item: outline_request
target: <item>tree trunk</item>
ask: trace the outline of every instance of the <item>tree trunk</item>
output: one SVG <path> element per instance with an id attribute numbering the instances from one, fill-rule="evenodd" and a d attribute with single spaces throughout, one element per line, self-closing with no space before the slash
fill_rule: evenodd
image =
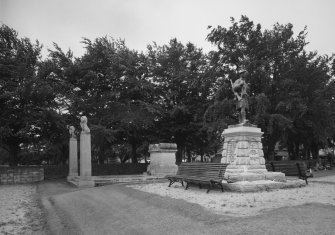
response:
<path id="1" fill-rule="evenodd" d="M 318 145 L 314 143 L 312 143 L 311 146 L 311 151 L 313 159 L 316 159 L 319 164 L 319 152 Z"/>
<path id="2" fill-rule="evenodd" d="M 268 155 L 267 160 L 272 161 L 276 160 L 275 159 L 275 147 L 276 145 L 274 144 L 272 144 L 268 146 L 268 152 L 267 157 Z"/>
<path id="3" fill-rule="evenodd" d="M 99 151 L 98 160 L 98 164 L 104 164 L 104 159 L 105 161 L 104 156 L 104 151 L 105 153 L 104 149 L 102 149 Z"/>
<path id="4" fill-rule="evenodd" d="M 275 160 L 274 156 L 275 158 L 275 144 L 277 144 L 270 141 L 268 144 L 267 153 L 267 160 L 269 161 L 273 161 Z"/>
<path id="5" fill-rule="evenodd" d="M 187 152 L 187 162 L 191 162 L 191 152 L 188 148 L 186 154 Z"/>
<path id="6" fill-rule="evenodd" d="M 183 146 L 179 145 L 177 145 L 176 160 L 176 165 L 177 165 L 179 166 L 182 162 L 182 157 L 183 153 L 182 155 L 183 151 Z"/>
<path id="7" fill-rule="evenodd" d="M 287 144 L 288 148 L 289 160 L 294 160 L 294 146 L 292 142 L 290 141 L 289 140 Z"/>
<path id="8" fill-rule="evenodd" d="M 137 162 L 138 164 L 137 155 L 137 151 L 136 153 L 137 147 L 136 143 L 133 142 L 131 145 L 132 149 L 132 154 L 131 159 L 132 157 L 132 163 L 136 164 Z"/>
<path id="9" fill-rule="evenodd" d="M 299 159 L 300 158 L 299 154 L 299 150 L 300 144 L 299 142 L 295 142 L 294 145 L 294 151 L 295 159 Z"/>
<path id="10" fill-rule="evenodd" d="M 307 151 L 305 147 L 304 148 L 304 144 L 302 150 L 302 155 L 303 159 L 304 159 L 308 158 L 306 157 L 307 155 Z"/>
<path id="11" fill-rule="evenodd" d="M 9 148 L 9 152 L 10 156 L 9 163 L 10 166 L 17 166 L 19 162 L 18 153 L 19 153 L 19 149 L 20 149 L 18 145 L 15 144 L 15 145 L 10 146 Z"/>
<path id="12" fill-rule="evenodd" d="M 98 160 L 98 164 L 104 164 L 104 158 L 101 153 L 100 155 L 99 153 Z"/>
<path id="13" fill-rule="evenodd" d="M 307 159 L 310 160 L 311 158 L 311 151 L 309 147 L 307 149 Z"/>

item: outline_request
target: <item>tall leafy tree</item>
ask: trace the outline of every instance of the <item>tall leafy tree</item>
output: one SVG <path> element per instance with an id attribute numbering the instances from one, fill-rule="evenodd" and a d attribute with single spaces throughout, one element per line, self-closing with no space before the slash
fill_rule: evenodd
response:
<path id="1" fill-rule="evenodd" d="M 326 56 L 319 56 L 314 53 L 303 53 L 299 58 L 290 62 L 291 67 L 288 78 L 282 80 L 286 90 L 286 94 L 282 94 L 282 99 L 276 108 L 292 120 L 292 127 L 289 131 L 286 140 L 293 159 L 302 155 L 307 158 L 312 154 L 316 159 L 318 156 L 318 151 L 320 147 L 326 147 L 328 137 L 332 135 L 334 124 L 334 119 L 333 98 L 335 94 L 334 85 L 330 73 L 330 62 L 333 58 Z M 303 151 L 300 151 L 301 146 Z"/>
<path id="2" fill-rule="evenodd" d="M 176 142 L 178 147 L 177 162 L 181 161 L 182 152 L 187 152 L 189 159 L 192 151 L 204 154 L 204 147 L 206 144 L 204 141 L 202 127 L 202 117 L 208 105 L 208 99 L 210 91 L 211 81 L 207 66 L 208 60 L 201 50 L 191 43 L 184 45 L 175 39 L 171 39 L 168 45 L 159 46 L 155 44 L 148 47 L 149 73 L 159 95 L 158 104 L 163 108 L 163 114 L 158 123 L 159 137 L 160 141 L 167 141 Z"/>
<path id="3" fill-rule="evenodd" d="M 137 163 L 137 149 L 145 142 L 147 134 L 153 124 L 155 118 L 160 111 L 153 103 L 152 83 L 146 78 L 146 59 L 143 55 L 131 50 L 126 47 L 124 41 L 111 39 L 105 37 L 94 39 L 94 41 L 85 38 L 83 42 L 87 51 L 82 57 L 75 60 L 66 79 L 71 84 L 72 90 L 68 96 L 70 102 L 69 111 L 72 116 L 77 117 L 84 115 L 88 116 L 91 127 L 93 139 L 92 140 L 94 153 L 97 153 L 99 162 L 103 162 L 107 154 L 111 152 L 110 148 L 114 143 L 129 145 L 131 154 L 126 156 L 123 160 L 127 160 L 128 156 L 131 156 L 133 162 Z"/>
<path id="4" fill-rule="evenodd" d="M 56 106 L 55 97 L 52 86 L 47 80 L 41 79 L 38 75 L 39 71 L 41 46 L 37 40 L 34 44 L 27 38 L 18 38 L 17 32 L 3 24 L 0 29 L 0 107 L 1 111 L 0 118 L 0 145 L 10 153 L 10 164 L 14 165 L 18 164 L 19 160 L 18 156 L 23 146 L 28 144 L 33 145 L 38 143 L 46 136 L 43 128 L 51 122 L 46 117 L 55 113 L 52 107 Z"/>
<path id="5" fill-rule="evenodd" d="M 223 78 L 217 82 L 223 87 L 219 91 L 218 97 L 230 97 L 226 95 L 230 80 L 235 81 L 242 71 L 248 71 L 247 81 L 250 85 L 250 106 L 249 119 L 260 126 L 264 132 L 264 149 L 267 157 L 273 160 L 275 144 L 281 140 L 288 140 L 288 136 L 297 136 L 300 141 L 307 135 L 301 135 L 305 127 L 297 128 L 298 119 L 307 121 L 308 117 L 303 115 L 307 109 L 314 110 L 315 114 L 319 112 L 317 108 L 303 98 L 314 95 L 323 89 L 327 89 L 329 78 L 329 73 L 325 68 L 329 67 L 329 60 L 318 58 L 313 53 L 309 54 L 305 51 L 306 41 L 306 28 L 294 37 L 293 24 L 283 25 L 275 24 L 272 29 L 262 31 L 260 23 L 256 25 L 247 17 L 243 15 L 239 21 L 231 20 L 232 26 L 225 28 L 219 26 L 211 30 L 208 36 L 208 40 L 217 46 L 218 50 L 213 54 L 212 61 L 216 65 L 217 77 Z M 313 131 L 324 129 L 329 121 L 324 121 L 321 129 L 320 122 L 314 124 L 319 126 Z M 331 117 L 329 113 L 324 116 L 327 120 Z M 317 132 L 311 136 L 319 138 Z M 329 98 L 321 100 L 328 102 Z M 304 86 L 307 89 L 299 89 Z M 329 107 L 324 109 L 329 110 Z"/>

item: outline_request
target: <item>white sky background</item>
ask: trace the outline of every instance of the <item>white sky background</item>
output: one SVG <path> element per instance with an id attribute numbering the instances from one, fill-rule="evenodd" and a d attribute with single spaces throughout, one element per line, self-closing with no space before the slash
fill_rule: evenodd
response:
<path id="1" fill-rule="evenodd" d="M 260 23 L 263 29 L 270 29 L 277 21 L 281 24 L 292 23 L 296 34 L 302 30 L 307 25 L 308 35 L 307 39 L 310 43 L 307 49 L 330 55 L 335 52 L 335 0 L 329 0 L 229 0 L 0 0 L 0 23 L 5 24 L 18 31 L 20 37 L 27 37 L 34 41 L 38 39 L 44 46 L 44 54 L 46 54 L 46 48 L 52 48 L 52 42 L 56 42 L 64 51 L 71 49 L 77 57 L 83 55 L 84 49 L 81 43 L 83 36 L 92 40 L 98 37 L 107 36 L 124 39 L 128 48 L 146 52 L 146 47 L 154 41 L 159 45 L 167 44 L 171 38 L 175 37 L 183 43 L 192 42 L 206 52 L 214 48 L 205 39 L 210 30 L 206 29 L 208 25 L 230 27 L 230 16 L 239 21 L 241 15 L 245 15 L 256 24 Z"/>

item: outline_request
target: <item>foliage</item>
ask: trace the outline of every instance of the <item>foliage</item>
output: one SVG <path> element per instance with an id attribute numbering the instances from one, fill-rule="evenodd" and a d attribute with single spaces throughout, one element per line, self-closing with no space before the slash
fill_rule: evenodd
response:
<path id="1" fill-rule="evenodd" d="M 292 24 L 282 25 L 278 23 L 271 28 L 263 30 L 260 24 L 254 24 L 247 16 L 242 16 L 240 20 L 231 19 L 231 26 L 212 28 L 207 37 L 208 41 L 216 45 L 217 49 L 206 54 L 192 43 L 183 44 L 176 39 L 172 39 L 165 45 L 151 44 L 145 53 L 140 53 L 127 47 L 124 41 L 106 37 L 102 37 L 92 40 L 84 38 L 82 43 L 86 50 L 85 54 L 78 58 L 74 58 L 71 50 L 65 52 L 55 43 L 47 58 L 42 59 L 40 55 L 42 47 L 37 40 L 34 44 L 27 38 L 19 38 L 16 31 L 4 25 L 0 29 L 0 151 L 10 155 L 0 160 L 13 164 L 46 161 L 52 163 L 65 163 L 68 155 L 68 136 L 67 125 L 74 125 L 79 132 L 79 118 L 83 115 L 87 116 L 92 135 L 92 145 L 93 161 L 100 163 L 132 160 L 134 164 L 140 159 L 146 159 L 149 143 L 174 142 L 178 145 L 177 163 L 185 156 L 190 160 L 193 153 L 201 156 L 219 153 L 223 140 L 220 133 L 229 125 L 238 121 L 231 84 L 245 71 L 249 72 L 246 81 L 249 85 L 249 112 L 247 116 L 251 123 L 258 125 L 264 131 L 263 146 L 267 158 L 273 159 L 275 146 L 278 142 L 288 148 L 291 158 L 317 156 L 319 148 L 332 145 L 335 134 L 334 112 L 335 83 L 335 56 L 319 55 L 315 52 L 306 51 L 307 28 L 294 35 Z"/>
<path id="2" fill-rule="evenodd" d="M 304 143 L 305 149 L 309 146 L 315 146 L 315 154 L 320 144 L 325 143 L 326 137 L 330 134 L 328 130 L 334 126 L 331 102 L 334 96 L 334 92 L 330 83 L 330 68 L 333 57 L 319 56 L 315 53 L 309 53 L 305 52 L 306 40 L 306 28 L 295 37 L 292 24 L 283 25 L 275 24 L 271 30 L 261 30 L 260 24 L 255 25 L 246 16 L 242 16 L 239 22 L 232 18 L 232 26 L 228 28 L 218 27 L 213 29 L 208 36 L 208 40 L 217 46 L 218 50 L 212 58 L 213 62 L 217 67 L 217 73 L 223 77 L 225 84 L 229 83 L 228 79 L 236 80 L 242 71 L 249 71 L 247 81 L 250 85 L 250 94 L 254 98 L 250 98 L 251 108 L 249 115 L 250 121 L 257 124 L 265 131 L 264 138 L 264 143 L 266 155 L 273 159 L 275 144 L 280 140 L 287 143 L 289 147 L 295 142 L 297 146 Z M 292 157 L 297 157 L 298 153 L 289 148 Z M 225 93 L 221 97 L 227 97 L 225 88 L 217 91 Z M 224 88 L 228 85 L 220 85 Z"/>
<path id="3" fill-rule="evenodd" d="M 210 90 L 212 79 L 209 75 L 208 61 L 206 56 L 202 52 L 202 50 L 197 48 L 191 43 L 184 45 L 175 39 L 171 39 L 168 45 L 158 46 L 156 44 L 148 46 L 149 74 L 158 92 L 157 103 L 162 107 L 162 114 L 157 124 L 157 128 L 159 131 L 159 140 L 173 142 L 177 143 L 178 149 L 178 157 L 177 162 L 181 161 L 182 152 L 189 154 L 193 151 L 203 155 L 207 137 L 203 135 L 203 127 L 202 118 L 208 106 Z"/>
<path id="4" fill-rule="evenodd" d="M 10 164 L 16 165 L 19 162 L 18 155 L 23 144 L 28 144 L 33 145 L 44 139 L 47 135 L 43 132 L 42 126 L 51 125 L 50 121 L 43 117 L 54 114 L 52 107 L 56 106 L 55 95 L 52 85 L 45 79 L 39 79 L 38 75 L 39 67 L 41 46 L 37 40 L 34 45 L 28 38 L 18 39 L 16 31 L 2 24 L 0 30 L 0 46 L 1 50 L 0 59 L 0 78 L 0 106 L 1 110 L 0 119 L 0 133 L 1 146 L 10 153 Z"/>

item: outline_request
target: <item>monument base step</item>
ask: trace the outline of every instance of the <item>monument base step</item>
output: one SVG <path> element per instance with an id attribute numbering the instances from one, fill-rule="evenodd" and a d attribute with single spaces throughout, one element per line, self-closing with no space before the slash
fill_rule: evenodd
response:
<path id="1" fill-rule="evenodd" d="M 71 177 L 67 177 L 67 181 L 74 186 L 78 187 L 79 188 L 87 188 L 94 187 L 95 185 L 95 183 L 92 177 L 88 177 L 82 178 L 78 176 L 73 177 L 73 176 Z"/>
<path id="2" fill-rule="evenodd" d="M 278 172 L 269 172 L 265 170 L 264 172 L 257 172 L 259 173 L 251 172 L 245 172 L 241 173 L 237 172 L 226 172 L 224 176 L 224 178 L 227 182 L 232 183 L 242 182 L 247 181 L 251 182 L 254 181 L 267 181 L 265 180 L 271 181 L 282 182 L 286 182 L 286 178 L 284 173 Z"/>
<path id="3" fill-rule="evenodd" d="M 230 191 L 241 192 L 247 192 L 266 191 L 278 189 L 293 188 L 298 188 L 306 186 L 306 182 L 304 180 L 296 179 L 289 180 L 286 180 L 286 182 L 278 182 L 269 180 L 249 181 L 241 181 L 234 183 L 223 183 L 223 186 L 224 190 Z"/>

